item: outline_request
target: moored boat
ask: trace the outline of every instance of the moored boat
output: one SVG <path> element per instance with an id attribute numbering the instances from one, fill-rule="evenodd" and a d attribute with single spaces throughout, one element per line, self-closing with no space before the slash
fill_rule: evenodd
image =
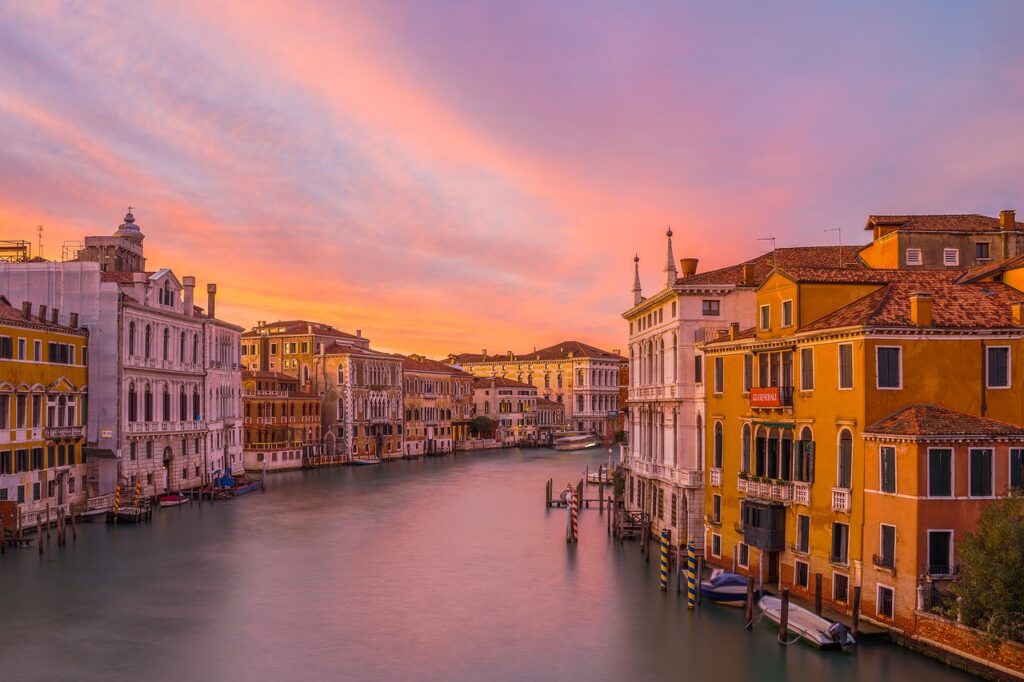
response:
<path id="1" fill-rule="evenodd" d="M 163 508 L 175 507 L 190 502 L 190 498 L 186 495 L 180 492 L 172 492 L 163 494 L 158 497 L 158 502 L 160 507 Z"/>
<path id="2" fill-rule="evenodd" d="M 847 627 L 840 623 L 823 618 L 800 606 L 790 603 L 788 608 L 787 631 L 792 636 L 798 636 L 799 640 L 821 649 L 851 651 L 855 645 L 855 640 Z M 764 616 L 777 625 L 781 619 L 781 599 L 771 596 L 764 596 L 758 603 Z"/>
<path id="3" fill-rule="evenodd" d="M 745 604 L 748 579 L 745 575 L 722 571 L 716 571 L 709 580 L 702 581 L 700 585 L 701 598 L 725 605 L 740 607 Z"/>
<path id="4" fill-rule="evenodd" d="M 354 465 L 358 465 L 362 466 L 369 465 L 379 464 L 382 460 L 378 457 L 368 457 L 364 458 L 354 458 L 349 462 Z"/>
<path id="5" fill-rule="evenodd" d="M 567 451 L 576 450 L 580 450 L 595 447 L 600 444 L 600 439 L 596 436 L 592 434 L 565 434 L 555 438 L 554 445 L 554 449 Z"/>

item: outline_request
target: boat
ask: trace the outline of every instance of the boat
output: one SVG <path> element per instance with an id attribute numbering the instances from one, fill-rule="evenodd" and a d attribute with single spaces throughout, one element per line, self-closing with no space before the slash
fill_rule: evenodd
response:
<path id="1" fill-rule="evenodd" d="M 611 485 L 614 481 L 614 469 L 609 467 L 601 466 L 597 472 L 589 472 L 587 475 L 587 481 L 589 484 L 600 485 Z"/>
<path id="2" fill-rule="evenodd" d="M 186 495 L 180 492 L 171 492 L 163 494 L 158 497 L 158 503 L 161 508 L 175 507 L 190 502 L 190 498 Z"/>
<path id="3" fill-rule="evenodd" d="M 243 473 L 236 478 L 232 476 L 230 472 L 225 472 L 223 475 L 214 479 L 214 498 L 223 500 L 232 498 L 252 492 L 262 487 L 262 481 L 249 478 Z"/>
<path id="4" fill-rule="evenodd" d="M 701 597 L 719 604 L 740 607 L 745 604 L 748 578 L 742 575 L 716 569 L 709 580 L 702 581 L 700 585 Z"/>
<path id="5" fill-rule="evenodd" d="M 567 451 L 580 450 L 595 447 L 600 444 L 600 439 L 596 436 L 592 434 L 567 434 L 556 437 L 554 444 L 554 449 Z"/>
<path id="6" fill-rule="evenodd" d="M 798 636 L 799 640 L 823 650 L 839 650 L 848 651 L 852 650 L 856 642 L 849 629 L 843 624 L 823 618 L 800 606 L 790 603 L 788 609 L 787 631 L 792 636 Z M 781 599 L 771 596 L 763 596 L 759 603 L 761 611 L 768 619 L 777 625 L 781 619 Z"/>
<path id="7" fill-rule="evenodd" d="M 378 457 L 369 457 L 365 458 L 353 458 L 350 463 L 354 465 L 361 465 L 359 466 L 379 464 L 382 460 Z"/>

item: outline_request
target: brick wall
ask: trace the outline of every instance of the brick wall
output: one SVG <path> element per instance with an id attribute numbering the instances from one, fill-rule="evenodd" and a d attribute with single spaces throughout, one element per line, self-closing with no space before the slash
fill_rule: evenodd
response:
<path id="1" fill-rule="evenodd" d="M 1024 646 L 1012 642 L 992 643 L 983 632 L 931 614 L 917 613 L 916 639 L 925 643 L 949 650 L 971 662 L 989 667 L 994 666 L 1007 680 L 1012 677 L 1024 679 Z"/>

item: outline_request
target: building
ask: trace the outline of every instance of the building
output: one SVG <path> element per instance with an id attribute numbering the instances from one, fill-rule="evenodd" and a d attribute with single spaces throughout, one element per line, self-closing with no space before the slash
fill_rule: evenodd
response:
<path id="1" fill-rule="evenodd" d="M 87 491 L 87 469 L 83 454 L 87 405 L 87 332 L 77 326 L 77 315 L 70 315 L 69 326 L 55 322 L 57 311 L 48 311 L 44 305 L 34 313 L 31 303 L 24 302 L 19 311 L 0 295 L 0 501 L 16 502 L 22 525 L 33 525 L 38 512 L 83 504 Z"/>
<path id="2" fill-rule="evenodd" d="M 535 443 L 538 439 L 536 402 L 538 398 L 538 390 L 534 385 L 501 377 L 477 378 L 474 383 L 474 406 L 476 415 L 491 419 L 495 424 L 495 437 L 502 445 L 514 445 L 522 443 Z"/>
<path id="3" fill-rule="evenodd" d="M 299 379 L 279 372 L 244 371 L 242 375 L 242 393 L 244 416 L 244 464 L 247 471 L 278 471 L 301 468 L 312 458 L 319 456 L 321 447 L 320 420 L 321 402 L 319 396 L 299 390 Z"/>
<path id="4" fill-rule="evenodd" d="M 776 265 L 802 265 L 824 268 L 865 269 L 856 257 L 856 247 L 812 247 L 780 248 L 736 265 L 699 273 L 697 258 L 683 258 L 676 269 L 670 229 L 667 236 L 663 286 L 649 298 L 642 295 L 638 257 L 634 259 L 633 306 L 623 314 L 629 331 L 627 446 L 622 460 L 627 472 L 626 507 L 650 514 L 654 532 L 668 529 L 675 544 L 689 537 L 699 538 L 703 528 L 704 442 L 706 423 L 703 360 L 696 347 L 703 341 L 729 332 L 730 328 L 754 325 L 756 288 L 770 275 Z"/>
<path id="5" fill-rule="evenodd" d="M 242 471 L 241 372 L 238 355 L 240 328 L 215 318 L 216 285 L 208 285 L 207 310 L 194 305 L 194 277 L 178 278 L 172 270 L 144 271 L 143 234 L 131 211 L 111 237 L 87 237 L 73 260 L 0 263 L 0 289 L 18 297 L 66 314 L 77 313 L 82 326 L 89 329 L 89 394 L 92 407 L 88 414 L 86 459 L 91 462 L 90 497 L 112 492 L 118 475 L 130 485 L 139 479 L 144 496 L 193 487 L 208 481 L 218 470 Z"/>
<path id="6" fill-rule="evenodd" d="M 299 378 L 301 390 L 313 390 L 314 386 L 322 387 L 324 383 L 322 354 L 324 349 L 336 343 L 369 350 L 370 340 L 363 337 L 359 329 L 354 335 L 339 330 L 330 325 L 304 320 L 289 320 L 272 322 L 259 321 L 254 328 L 242 334 L 242 365 L 245 370 L 284 373 Z"/>
<path id="7" fill-rule="evenodd" d="M 819 574 L 824 604 L 841 612 L 851 612 L 855 590 L 862 590 L 862 616 L 912 636 L 934 594 L 944 593 L 955 574 L 957 534 L 970 527 L 985 501 L 1005 492 L 1018 459 L 1024 394 L 1015 388 L 1024 380 L 1020 361 L 1024 331 L 1024 296 L 1018 286 L 1024 270 L 1013 258 L 996 267 L 936 270 L 865 270 L 777 267 L 756 292 L 756 325 L 742 330 L 737 327 L 701 345 L 706 365 L 706 435 L 705 550 L 708 562 L 762 577 L 768 584 L 792 588 L 795 598 L 812 599 Z"/>
<path id="8" fill-rule="evenodd" d="M 458 450 L 462 444 L 472 440 L 471 425 L 474 418 L 474 377 L 465 372 L 453 368 L 451 379 L 453 388 L 452 403 L 452 429 L 453 449 Z"/>
<path id="9" fill-rule="evenodd" d="M 555 434 L 565 430 L 565 407 L 563 403 L 546 399 L 539 396 L 536 400 L 537 422 L 537 440 L 541 445 L 553 446 Z"/>
<path id="10" fill-rule="evenodd" d="M 404 454 L 410 456 L 451 452 L 455 444 L 453 409 L 463 424 L 468 424 L 467 420 L 465 395 L 466 381 L 472 380 L 468 375 L 443 363 L 416 354 L 408 356 L 401 356 L 404 418 Z"/>
<path id="11" fill-rule="evenodd" d="M 490 356 L 485 350 L 480 354 L 448 355 L 448 363 L 480 378 L 499 377 L 533 385 L 538 390 L 536 395 L 565 404 L 566 420 L 576 430 L 596 433 L 609 440 L 614 436 L 616 422 L 623 406 L 619 402 L 619 370 L 627 361 L 616 351 L 608 352 L 577 341 L 567 341 L 527 353 L 517 354 L 510 351 L 503 355 Z"/>

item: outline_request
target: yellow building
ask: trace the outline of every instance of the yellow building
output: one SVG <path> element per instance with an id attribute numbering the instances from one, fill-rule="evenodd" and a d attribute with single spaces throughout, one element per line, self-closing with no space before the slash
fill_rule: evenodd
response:
<path id="1" fill-rule="evenodd" d="M 247 471 L 278 471 L 301 468 L 317 459 L 321 450 L 320 418 L 321 402 L 318 396 L 299 390 L 299 379 L 277 372 L 261 372 L 245 371 L 242 375 L 242 394 L 244 421 L 244 466 Z"/>
<path id="2" fill-rule="evenodd" d="M 880 446 L 879 438 L 895 437 L 886 420 L 912 406 L 935 403 L 954 413 L 1020 425 L 1024 408 L 1021 353 L 1024 334 L 1024 296 L 1012 285 L 1020 271 L 986 267 L 965 271 L 777 269 L 757 291 L 757 325 L 741 331 L 736 324 L 718 338 L 702 345 L 706 396 L 705 551 L 708 562 L 764 578 L 764 583 L 792 588 L 796 597 L 813 598 L 817 573 L 821 575 L 823 601 L 837 610 L 850 612 L 855 588 L 864 587 L 863 613 L 889 625 L 900 619 L 899 606 L 915 603 L 908 595 L 879 592 L 874 560 L 881 551 L 878 524 L 903 525 L 892 549 L 910 575 L 928 574 L 928 553 L 920 547 L 930 537 L 918 517 L 901 515 L 894 495 L 879 495 L 879 472 L 891 464 L 904 476 L 927 475 L 916 452 L 902 456 Z M 974 496 L 966 488 L 948 499 L 945 504 L 970 504 Z M 865 505 L 871 505 L 871 524 L 866 523 Z M 984 476 L 983 467 L 969 476 Z"/>
<path id="3" fill-rule="evenodd" d="M 471 376 L 446 364 L 414 354 L 407 356 L 396 356 L 402 359 L 402 394 L 404 414 L 404 451 L 407 456 L 444 453 L 451 452 L 455 438 L 455 419 L 460 420 L 460 428 L 468 428 L 465 394 L 467 383 L 473 381 Z"/>
<path id="4" fill-rule="evenodd" d="M 54 519 L 59 506 L 65 514 L 71 505 L 83 505 L 87 491 L 87 473 L 82 451 L 85 436 L 87 364 L 87 332 L 77 327 L 77 314 L 70 315 L 70 326 L 56 324 L 56 310 L 51 320 L 46 319 L 45 307 L 33 315 L 31 304 L 25 302 L 20 310 L 11 306 L 7 299 L 0 295 L 0 501 L 16 502 L 23 525 L 35 523 L 36 515 L 50 506 Z"/>

